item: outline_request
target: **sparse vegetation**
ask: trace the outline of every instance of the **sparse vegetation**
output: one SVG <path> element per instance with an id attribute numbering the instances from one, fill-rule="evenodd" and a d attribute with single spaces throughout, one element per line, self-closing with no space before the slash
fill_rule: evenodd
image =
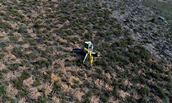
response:
<path id="1" fill-rule="evenodd" d="M 5 94 L 5 88 L 1 83 L 0 88 L 0 96 L 4 96 Z"/>
<path id="2" fill-rule="evenodd" d="M 134 103 L 137 102 L 141 103 L 150 102 L 168 102 L 172 93 L 171 64 L 166 64 L 152 54 L 143 46 L 137 43 L 132 36 L 133 34 L 124 29 L 119 23 L 117 19 L 112 16 L 113 12 L 108 8 L 106 4 L 102 4 L 97 0 L 93 1 L 75 0 L 63 0 L 59 1 L 53 0 L 20 0 L 6 1 L 0 0 L 0 8 L 2 8 L 0 14 L 4 14 L 0 18 L 0 34 L 6 34 L 0 37 L 0 84 L 0 96 L 3 102 L 16 102 L 24 97 L 27 102 L 42 103 L 57 101 L 64 103 L 69 102 L 82 102 L 86 103 L 95 102 L 110 102 L 114 101 L 119 102 L 130 102 Z M 101 56 L 95 59 L 94 65 L 90 68 L 82 64 L 75 54 L 70 51 L 77 46 L 80 46 L 85 40 L 91 40 L 95 45 L 96 51 L 100 52 Z M 17 91 L 14 99 L 7 96 L 7 89 L 6 88 L 10 83 Z"/>
<path id="3" fill-rule="evenodd" d="M 172 3 L 171 1 L 169 1 L 165 2 L 156 0 L 150 0 L 152 1 L 148 0 L 144 0 L 144 4 L 148 7 L 153 8 L 151 9 L 155 9 L 159 12 L 159 16 L 160 16 L 164 17 L 166 21 L 167 21 L 169 26 L 170 32 L 165 34 L 165 35 L 168 39 L 170 43 L 172 40 L 172 11 L 171 13 L 172 9 L 172 5 L 171 7 Z"/>

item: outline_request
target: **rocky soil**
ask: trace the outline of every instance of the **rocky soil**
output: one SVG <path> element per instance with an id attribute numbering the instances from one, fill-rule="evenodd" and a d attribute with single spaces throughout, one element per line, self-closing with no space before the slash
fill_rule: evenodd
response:
<path id="1" fill-rule="evenodd" d="M 115 17 L 123 28 L 128 30 L 133 36 L 131 37 L 136 40 L 139 45 L 143 45 L 146 48 L 154 55 L 160 59 L 169 63 L 171 63 L 172 61 L 172 44 L 170 43 L 171 39 L 166 37 L 170 31 L 169 23 L 167 21 L 164 17 L 162 17 L 161 13 L 158 13 L 158 8 L 154 9 L 153 9 L 150 7 L 144 5 L 144 2 L 148 2 L 145 0 L 136 0 L 130 1 L 132 0 L 127 0 L 123 2 L 122 2 L 118 0 L 114 1 L 104 1 L 108 6 L 112 12 L 113 13 L 112 16 Z M 172 3 L 169 1 L 157 1 L 157 3 L 165 2 L 168 3 Z M 155 1 L 157 0 L 152 0 Z"/>
<path id="2" fill-rule="evenodd" d="M 31 103 L 69 103 L 73 102 L 84 103 L 129 103 L 127 102 L 136 103 L 165 103 L 163 102 L 170 103 L 172 96 L 172 54 L 171 41 L 172 37 L 170 33 L 170 20 L 166 20 L 156 8 L 152 8 L 145 4 L 145 1 L 141 0 L 57 0 L 0 0 L 0 102 L 4 103 L 8 102 Z M 94 59 L 94 63 L 92 67 L 89 67 L 81 63 L 78 56 L 72 52 L 72 49 L 81 47 L 85 40 L 90 40 L 94 43 L 96 51 L 100 52 L 101 56 Z M 169 1 L 158 1 L 161 2 L 171 2 Z"/>

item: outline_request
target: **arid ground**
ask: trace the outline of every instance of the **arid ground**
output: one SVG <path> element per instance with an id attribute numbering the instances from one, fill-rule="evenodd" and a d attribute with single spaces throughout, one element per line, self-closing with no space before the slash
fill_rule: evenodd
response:
<path id="1" fill-rule="evenodd" d="M 0 102 L 5 103 L 170 103 L 170 99 L 172 99 L 172 51 L 171 44 L 172 36 L 170 30 L 170 25 L 172 14 L 168 16 L 166 15 L 171 9 L 171 7 L 165 6 L 154 5 L 147 1 L 143 2 L 142 0 L 0 0 Z M 82 47 L 84 42 L 88 40 L 94 42 L 95 50 L 100 53 L 100 57 L 94 58 L 94 63 L 92 67 L 84 66 L 79 60 L 79 56 L 72 52 L 73 49 Z M 171 4 L 166 1 L 166 4 L 172 5 Z M 162 1 L 157 2 L 162 4 Z"/>

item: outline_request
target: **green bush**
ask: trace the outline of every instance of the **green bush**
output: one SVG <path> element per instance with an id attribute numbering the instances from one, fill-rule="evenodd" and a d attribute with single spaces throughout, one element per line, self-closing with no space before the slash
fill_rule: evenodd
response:
<path id="1" fill-rule="evenodd" d="M 20 90 L 21 89 L 23 88 L 23 80 L 24 80 L 30 77 L 30 74 L 28 72 L 24 71 L 21 76 L 17 78 L 17 79 L 12 81 L 15 87 Z"/>
<path id="2" fill-rule="evenodd" d="M 0 96 L 4 96 L 6 94 L 5 87 L 4 85 L 0 84 Z"/>

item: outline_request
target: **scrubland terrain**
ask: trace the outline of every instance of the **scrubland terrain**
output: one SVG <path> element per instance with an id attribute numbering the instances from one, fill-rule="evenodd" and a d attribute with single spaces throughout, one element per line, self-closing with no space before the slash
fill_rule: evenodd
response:
<path id="1" fill-rule="evenodd" d="M 131 0 L 0 0 L 0 102 L 5 103 L 70 103 L 144 103 L 170 103 L 172 96 L 172 52 L 171 43 L 172 37 L 171 30 L 172 11 L 171 6 L 171 1 L 165 1 Z M 95 58 L 93 66 L 91 68 L 86 66 L 79 62 L 79 57 L 71 51 L 72 49 L 82 47 L 82 45 L 86 40 L 91 40 L 94 44 L 96 51 L 100 52 L 100 57 Z"/>

